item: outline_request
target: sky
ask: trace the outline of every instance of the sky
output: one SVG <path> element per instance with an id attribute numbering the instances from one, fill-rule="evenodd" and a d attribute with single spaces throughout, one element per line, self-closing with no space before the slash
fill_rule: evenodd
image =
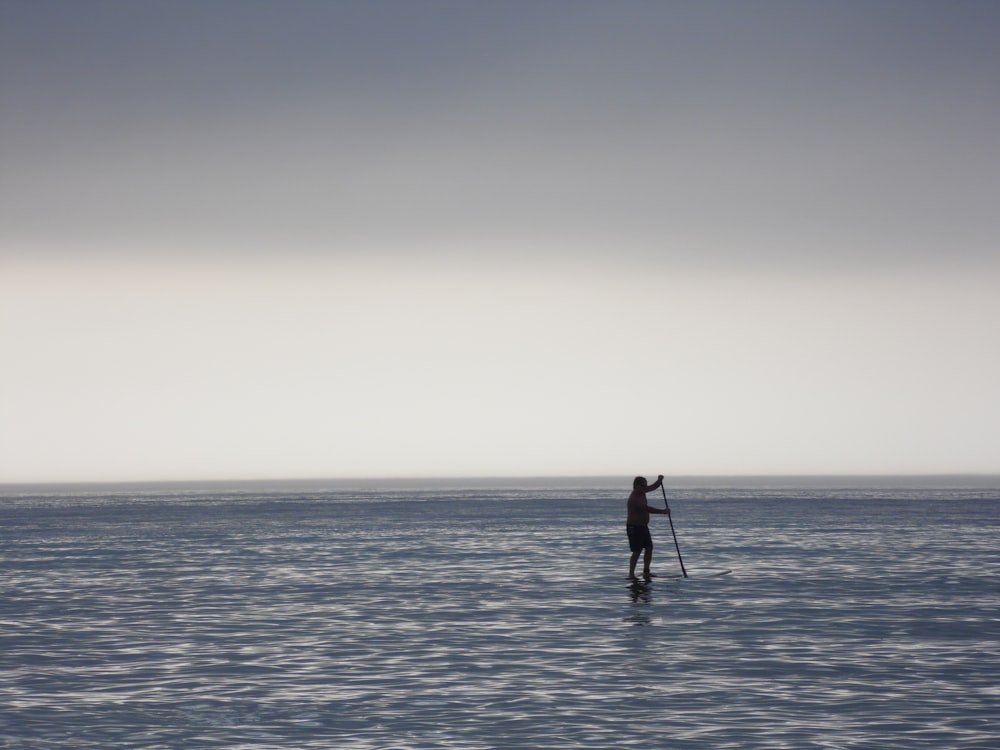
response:
<path id="1" fill-rule="evenodd" d="M 0 482 L 109 481 L 368 477 L 1000 473 L 1000 5 L 989 2 L 646 2 L 419 2 L 0 0 Z"/>

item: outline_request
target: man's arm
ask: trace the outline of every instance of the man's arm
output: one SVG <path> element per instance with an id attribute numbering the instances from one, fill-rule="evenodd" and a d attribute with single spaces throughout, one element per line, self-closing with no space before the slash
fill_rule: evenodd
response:
<path id="1" fill-rule="evenodd" d="M 663 514 L 670 515 L 670 511 L 669 507 L 665 502 L 665 509 L 661 509 L 651 506 L 647 502 L 646 505 L 648 512 L 655 514 Z M 656 481 L 646 489 L 646 493 L 659 489 L 662 485 L 664 477 L 663 475 L 659 475 Z"/>
<path id="2" fill-rule="evenodd" d="M 645 490 L 646 493 L 652 492 L 660 488 L 662 484 L 664 477 L 663 475 L 659 475 L 656 481 L 652 484 L 647 486 Z"/>

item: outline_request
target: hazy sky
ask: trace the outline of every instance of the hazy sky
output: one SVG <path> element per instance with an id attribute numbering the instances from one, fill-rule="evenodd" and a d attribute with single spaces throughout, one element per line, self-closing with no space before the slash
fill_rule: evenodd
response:
<path id="1" fill-rule="evenodd" d="M 0 1 L 0 481 L 486 475 L 999 472 L 1000 464 L 1000 4 L 990 2 L 377 2 Z"/>

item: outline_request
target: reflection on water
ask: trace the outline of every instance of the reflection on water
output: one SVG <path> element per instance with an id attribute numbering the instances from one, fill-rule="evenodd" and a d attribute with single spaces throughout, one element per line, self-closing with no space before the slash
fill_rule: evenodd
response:
<path id="1" fill-rule="evenodd" d="M 0 501 L 3 602 L 0 628 L 0 746 L 47 748 L 486 748 L 964 748 L 992 748 L 998 707 L 1000 557 L 995 542 L 1000 504 L 991 498 L 834 497 L 787 493 L 726 499 L 725 492 L 671 500 L 690 579 L 659 578 L 631 585 L 624 579 L 629 555 L 620 522 L 622 499 L 546 492 L 407 497 L 403 492 L 380 497 L 203 496 Z M 653 569 L 672 573 L 677 560 L 659 549 Z M 734 569 L 728 577 L 697 577 L 699 567 Z"/>
<path id="2" fill-rule="evenodd" d="M 648 581 L 638 579 L 629 581 L 628 588 L 631 600 L 634 605 L 641 605 L 632 609 L 625 620 L 640 625 L 648 625 L 653 623 L 648 611 L 642 608 L 647 607 L 652 604 L 653 598 L 653 590 L 652 581 Z"/>

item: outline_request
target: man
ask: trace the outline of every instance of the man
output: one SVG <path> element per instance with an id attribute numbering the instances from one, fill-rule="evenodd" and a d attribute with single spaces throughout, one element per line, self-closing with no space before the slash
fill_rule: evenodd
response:
<path id="1" fill-rule="evenodd" d="M 646 494 L 661 488 L 664 476 L 659 474 L 657 481 L 648 486 L 646 478 L 639 476 L 634 479 L 632 492 L 627 500 L 627 520 L 626 529 L 632 554 L 629 567 L 629 579 L 635 579 L 635 569 L 640 553 L 643 553 L 643 576 L 647 579 L 655 576 L 650 569 L 653 548 L 653 544 L 648 526 L 650 513 L 670 515 L 669 507 L 662 509 L 649 506 L 646 500 Z"/>

